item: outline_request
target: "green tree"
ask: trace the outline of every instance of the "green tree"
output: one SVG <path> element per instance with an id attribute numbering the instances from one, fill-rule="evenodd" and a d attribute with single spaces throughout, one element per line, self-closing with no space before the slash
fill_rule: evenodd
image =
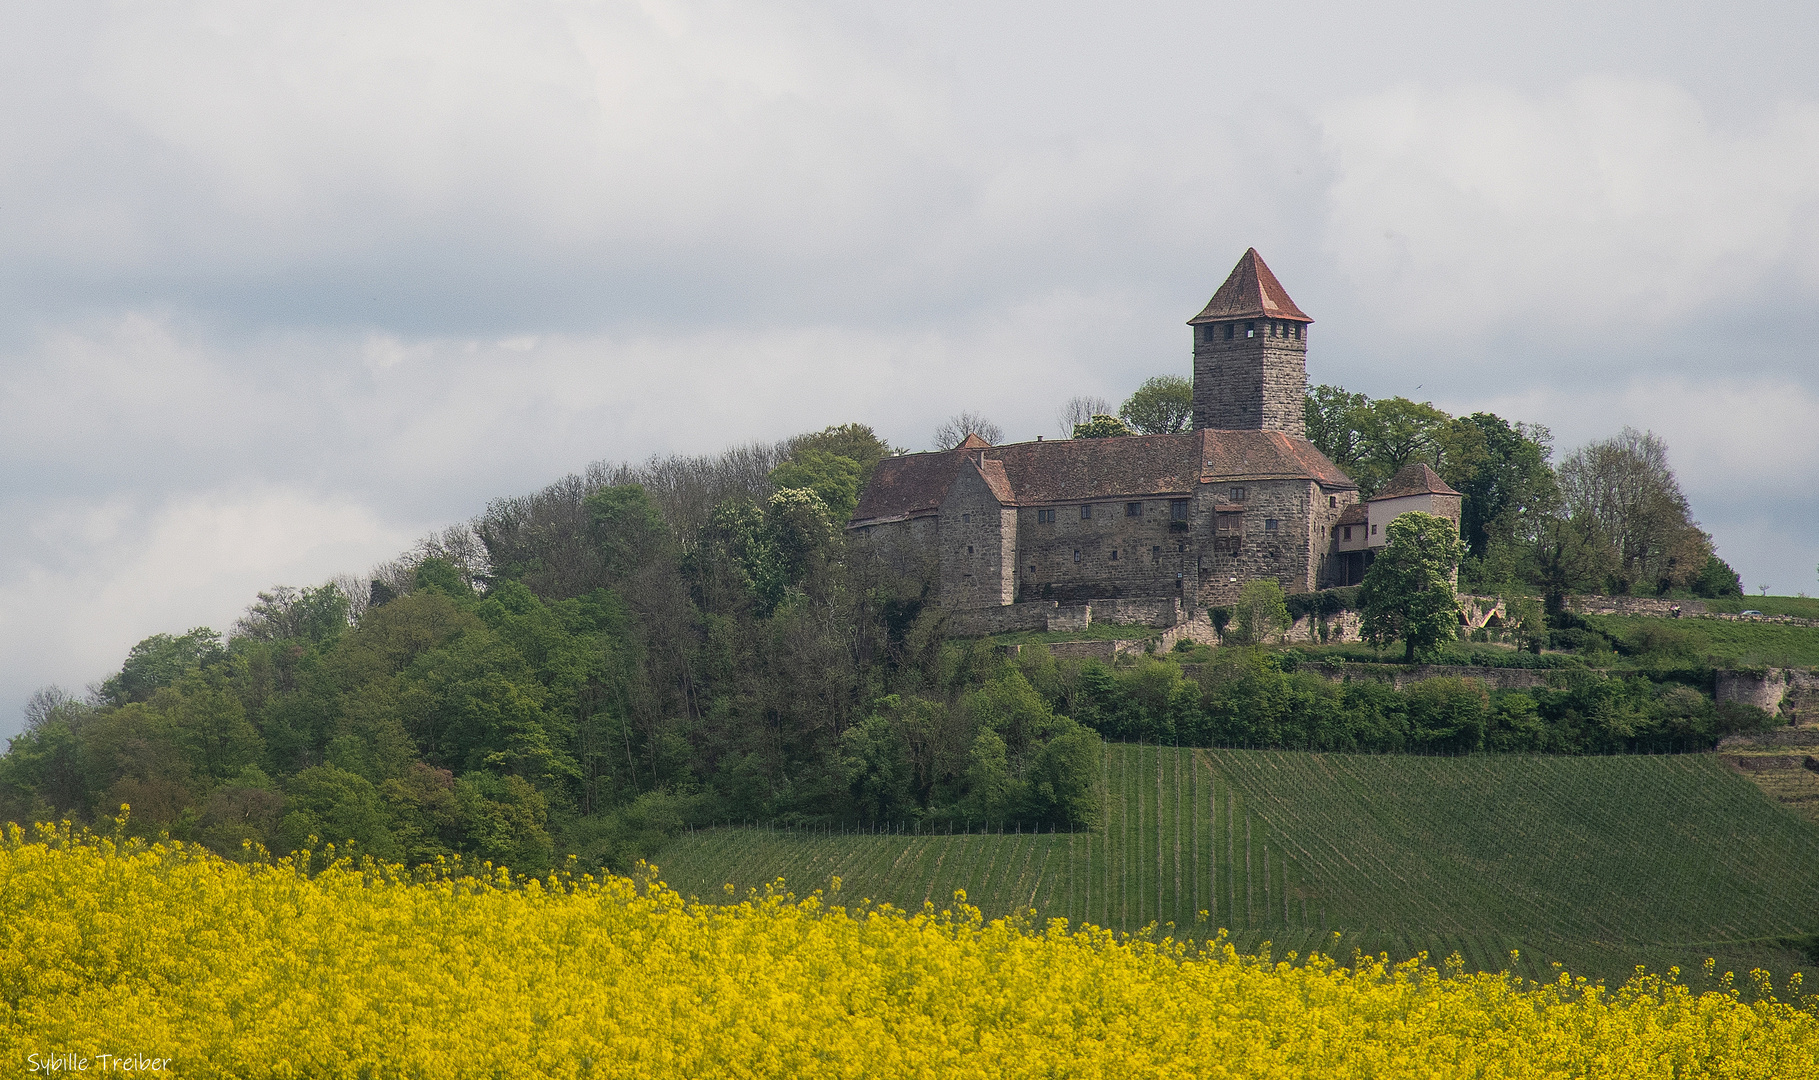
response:
<path id="1" fill-rule="evenodd" d="M 1563 462 L 1558 475 L 1567 517 L 1591 525 L 1584 530 L 1611 546 L 1607 584 L 1613 593 L 1627 593 L 1639 584 L 1661 594 L 1696 579 L 1704 570 L 1712 553 L 1709 536 L 1692 521 L 1690 508 L 1667 461 L 1667 445 L 1657 436 L 1626 427 L 1618 436 L 1580 447 Z"/>
<path id="2" fill-rule="evenodd" d="M 1399 639 L 1405 643 L 1405 663 L 1432 656 L 1443 642 L 1456 638 L 1461 613 L 1451 580 L 1461 557 L 1462 545 L 1450 519 L 1418 512 L 1400 514 L 1385 527 L 1387 542 L 1367 571 L 1359 595 L 1365 637 L 1377 646 Z"/>
<path id="3" fill-rule="evenodd" d="M 348 626 L 350 601 L 340 588 L 332 583 L 300 590 L 281 585 L 257 594 L 257 600 L 234 625 L 233 638 L 266 641 L 299 639 L 317 643 L 339 634 Z"/>
<path id="4" fill-rule="evenodd" d="M 1067 826 L 1091 826 L 1099 822 L 1102 810 L 1100 779 L 1104 751 L 1102 738 L 1095 732 L 1064 717 L 1055 719 L 1050 736 L 1037 751 L 1026 773 L 1024 784 L 1025 814 L 1029 819 Z"/>
<path id="5" fill-rule="evenodd" d="M 1255 579 L 1245 584 L 1240 590 L 1235 609 L 1238 636 L 1242 642 L 1260 644 L 1265 643 L 1270 637 L 1285 632 L 1292 623 L 1285 596 L 1276 579 Z"/>
<path id="6" fill-rule="evenodd" d="M 1128 436 L 1134 434 L 1118 417 L 1101 414 L 1093 416 L 1087 423 L 1076 425 L 1073 431 L 1073 437 L 1083 439 Z"/>
<path id="7" fill-rule="evenodd" d="M 860 495 L 863 472 L 859 463 L 851 458 L 816 449 L 806 449 L 797 452 L 792 458 L 772 470 L 769 478 L 778 490 L 795 489 L 813 491 L 826 506 L 831 520 L 842 524 L 850 518 Z"/>
<path id="8" fill-rule="evenodd" d="M 1691 589 L 1697 596 L 1713 598 L 1743 595 L 1740 575 L 1715 553 L 1710 555 L 1698 575 L 1691 583 Z"/>
<path id="9" fill-rule="evenodd" d="M 1144 435 L 1171 434 L 1187 431 L 1191 427 L 1193 412 L 1193 384 L 1189 379 L 1176 375 L 1164 375 L 1148 379 L 1121 406 L 1118 414 L 1132 430 Z"/>
<path id="10" fill-rule="evenodd" d="M 870 426 L 858 422 L 828 427 L 819 432 L 798 436 L 789 442 L 789 459 L 793 460 L 805 451 L 819 451 L 853 460 L 859 467 L 859 485 L 860 491 L 868 483 L 879 462 L 886 457 L 907 452 L 903 449 L 894 447 L 879 437 Z"/>
<path id="11" fill-rule="evenodd" d="M 1359 433 L 1362 413 L 1369 407 L 1370 400 L 1365 394 L 1349 392 L 1338 386 L 1321 384 L 1308 389 L 1304 406 L 1304 420 L 1307 439 L 1337 466 L 1352 475 L 1365 453 Z"/>
<path id="12" fill-rule="evenodd" d="M 221 644 L 219 634 L 206 627 L 197 627 L 182 635 L 156 634 L 141 641 L 131 649 L 121 671 L 103 682 L 101 694 L 117 704 L 146 700 L 158 689 L 175 684 L 186 672 L 226 659 L 228 654 Z"/>
<path id="13" fill-rule="evenodd" d="M 633 483 L 598 489 L 584 498 L 583 507 L 589 516 L 590 530 L 609 580 L 620 581 L 632 576 L 645 565 L 667 551 L 670 536 L 658 507 L 642 485 Z"/>
<path id="14" fill-rule="evenodd" d="M 1398 396 L 1373 401 L 1357 415 L 1360 455 L 1353 476 L 1367 495 L 1373 493 L 1404 466 L 1418 461 L 1436 464 L 1442 438 L 1447 432 L 1452 420 L 1448 414 L 1426 402 L 1418 403 Z"/>
<path id="15" fill-rule="evenodd" d="M 830 558 L 837 534 L 826 504 L 814 492 L 800 489 L 782 489 L 772 495 L 765 508 L 765 523 L 770 543 L 783 570 L 785 581 L 792 585 L 799 585 Z"/>
<path id="16" fill-rule="evenodd" d="M 863 820 L 874 823 L 899 819 L 911 802 L 912 767 L 906 756 L 908 747 L 888 716 L 874 714 L 847 728 L 840 738 L 842 762 L 846 772 L 847 783 L 855 806 Z"/>
<path id="17" fill-rule="evenodd" d="M 327 764 L 307 769 L 292 777 L 287 785 L 287 811 L 279 828 L 281 843 L 290 851 L 310 846 L 309 838 L 314 835 L 320 844 L 354 842 L 362 853 L 385 859 L 395 858 L 398 853 L 389 825 L 389 817 L 378 790 L 365 778 Z"/>
<path id="18" fill-rule="evenodd" d="M 485 771 L 465 774 L 457 780 L 453 791 L 468 850 L 480 857 L 516 870 L 533 873 L 548 869 L 554 844 L 547 831 L 548 807 L 544 796 L 522 778 L 514 775 L 502 776 Z"/>

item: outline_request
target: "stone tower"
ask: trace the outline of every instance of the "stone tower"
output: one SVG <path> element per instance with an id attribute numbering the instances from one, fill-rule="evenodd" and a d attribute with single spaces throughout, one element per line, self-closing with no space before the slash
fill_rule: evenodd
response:
<path id="1" fill-rule="evenodd" d="M 1198 429 L 1279 431 L 1298 438 L 1305 438 L 1304 410 L 1307 327 L 1313 321 L 1298 308 L 1254 249 L 1249 249 L 1200 314 L 1188 322 L 1194 333 L 1193 426 Z"/>

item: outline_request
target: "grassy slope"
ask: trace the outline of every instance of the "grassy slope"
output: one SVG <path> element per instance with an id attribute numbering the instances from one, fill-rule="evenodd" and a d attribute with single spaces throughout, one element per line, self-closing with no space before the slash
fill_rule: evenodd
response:
<path id="1" fill-rule="evenodd" d="M 1628 639 L 1645 627 L 1658 627 L 1686 639 L 1704 661 L 1715 666 L 1819 666 L 1819 628 L 1770 623 L 1692 618 L 1673 619 L 1607 616 L 1589 616 L 1586 621 L 1611 634 Z"/>
<path id="2" fill-rule="evenodd" d="M 1190 935 L 1225 926 L 1247 947 L 1269 939 L 1278 951 L 1330 946 L 1327 930 L 1344 932 L 1337 951 L 1461 953 L 1472 967 L 1505 968 L 1510 948 L 1523 950 L 1519 971 L 1546 978 L 1550 960 L 1595 977 L 1620 980 L 1636 963 L 1695 970 L 1706 955 L 1737 971 L 1760 964 L 1782 975 L 1803 963 L 1766 939 L 1813 930 L 1819 904 L 1819 829 L 1787 812 L 1713 757 L 1540 758 L 1513 756 L 1458 758 L 1383 757 L 1113 746 L 1107 756 L 1108 814 L 1094 832 L 1000 836 L 808 836 L 747 829 L 714 829 L 680 839 L 660 857 L 663 878 L 685 893 L 716 896 L 729 881 L 739 893 L 782 876 L 796 892 L 821 887 L 838 874 L 849 902 L 865 898 L 913 908 L 948 904 L 958 888 L 991 916 L 1034 907 L 1039 914 L 1125 929 L 1172 921 Z"/>
<path id="3" fill-rule="evenodd" d="M 1759 610 L 1768 615 L 1786 615 L 1803 618 L 1819 619 L 1819 598 L 1757 595 L 1703 600 L 1709 611 L 1735 613 L 1745 610 Z"/>

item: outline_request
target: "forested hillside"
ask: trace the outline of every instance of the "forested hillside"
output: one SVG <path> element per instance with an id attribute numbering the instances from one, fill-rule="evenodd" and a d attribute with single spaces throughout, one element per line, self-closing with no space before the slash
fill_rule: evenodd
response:
<path id="1" fill-rule="evenodd" d="M 1547 687 L 1489 692 L 1477 681 L 1442 678 L 1401 690 L 1366 681 L 1341 685 L 1302 666 L 1309 655 L 1242 645 L 1258 628 L 1241 612 L 1216 657 L 1204 649 L 1110 666 L 947 638 L 927 567 L 883 562 L 841 529 L 874 466 L 893 449 L 858 424 L 708 457 L 655 459 L 639 466 L 600 466 L 529 496 L 505 499 L 362 579 L 264 592 L 225 636 L 206 628 L 147 638 L 89 695 L 42 691 L 0 765 L 0 818 L 105 820 L 130 803 L 132 829 L 198 840 L 233 856 L 247 843 L 287 852 L 321 838 L 411 864 L 458 852 L 533 871 L 564 855 L 624 868 L 682 828 L 739 819 L 806 827 L 908 822 L 939 830 L 970 822 L 1029 829 L 1076 829 L 1100 822 L 1102 738 L 1201 745 L 1434 753 L 1524 750 L 1575 753 L 1700 749 L 1767 719 L 1752 710 L 1716 706 L 1698 656 L 1601 673 L 1574 659 Z M 1451 470 L 1480 536 L 1477 575 L 1502 575 L 1519 610 L 1524 589 L 1559 587 L 1546 556 L 1572 535 L 1589 544 L 1618 536 L 1562 502 L 1543 433 L 1482 414 L 1465 420 L 1320 389 L 1309 400 L 1310 424 L 1364 481 L 1414 454 Z M 1555 637 L 1654 655 L 1556 614 Z M 1692 537 L 1678 492 L 1653 489 L 1673 527 L 1660 536 Z M 1586 565 L 1622 568 L 1615 547 Z M 1527 628 L 1537 647 L 1551 632 Z"/>

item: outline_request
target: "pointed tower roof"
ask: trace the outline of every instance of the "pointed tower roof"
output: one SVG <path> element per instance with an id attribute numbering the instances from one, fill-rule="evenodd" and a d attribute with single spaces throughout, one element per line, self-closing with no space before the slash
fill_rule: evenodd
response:
<path id="1" fill-rule="evenodd" d="M 1314 321 L 1298 308 L 1253 247 L 1246 251 L 1224 283 L 1216 292 L 1201 313 L 1189 321 L 1189 325 L 1252 317 L 1284 319 L 1309 323 Z"/>
<path id="2" fill-rule="evenodd" d="M 975 433 L 970 433 L 955 449 L 980 449 L 989 448 L 993 445 Z"/>

